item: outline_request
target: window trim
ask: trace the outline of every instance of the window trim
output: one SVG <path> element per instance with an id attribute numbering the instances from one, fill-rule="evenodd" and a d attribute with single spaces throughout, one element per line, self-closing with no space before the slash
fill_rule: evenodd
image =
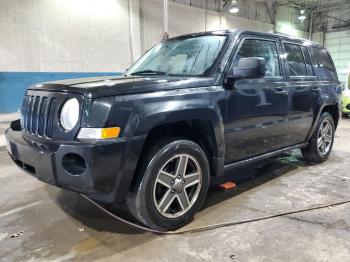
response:
<path id="1" fill-rule="evenodd" d="M 234 53 L 232 60 L 230 62 L 229 70 L 233 70 L 233 63 L 245 40 L 258 40 L 263 41 L 274 42 L 276 46 L 277 56 L 279 66 L 280 76 L 259 78 L 259 80 L 266 80 L 266 82 L 270 82 L 274 80 L 281 80 L 285 79 L 285 74 L 283 68 L 283 61 L 281 60 L 281 56 L 280 43 L 279 39 L 274 37 L 251 36 L 250 35 L 246 36 L 243 35 L 241 39 L 239 40 L 239 44 L 237 48 Z M 245 80 L 239 80 L 242 81 L 248 81 L 248 79 L 247 79 Z M 253 79 L 249 79 L 250 80 L 255 80 Z"/>
<path id="2" fill-rule="evenodd" d="M 306 61 L 304 52 L 302 47 L 304 47 L 305 48 L 308 55 L 309 59 L 311 63 L 311 67 L 313 75 L 308 77 L 316 77 L 315 69 L 314 68 L 310 53 L 308 48 L 306 47 L 308 46 L 301 45 L 301 47 L 302 53 L 304 57 L 305 64 L 306 66 Z M 307 73 L 307 68 L 306 71 Z"/>
<path id="3" fill-rule="evenodd" d="M 291 41 L 286 40 L 282 40 L 281 42 L 283 49 L 285 55 L 284 62 L 286 66 L 286 73 L 288 77 L 289 80 L 299 81 L 302 80 L 315 80 L 316 78 L 315 72 L 314 69 L 313 62 L 311 59 L 311 57 L 309 51 L 307 47 L 301 43 L 299 43 Z M 305 57 L 304 55 L 301 47 L 305 47 L 307 49 L 312 65 L 311 63 L 313 74 L 312 76 L 303 75 L 295 76 L 291 76 L 289 72 L 289 65 L 287 61 L 287 56 L 286 58 L 287 53 L 284 44 L 288 44 L 295 45 L 299 46 L 303 56 L 305 67 L 305 72 L 307 73 Z"/>

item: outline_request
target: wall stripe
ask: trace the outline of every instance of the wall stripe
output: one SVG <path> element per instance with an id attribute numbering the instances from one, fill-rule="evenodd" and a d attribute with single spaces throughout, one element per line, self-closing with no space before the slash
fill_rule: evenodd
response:
<path id="1" fill-rule="evenodd" d="M 23 96 L 25 91 L 30 85 L 43 82 L 66 79 L 74 78 L 91 77 L 102 76 L 121 75 L 121 73 L 114 73 L 110 72 L 106 73 L 86 72 L 0 72 L 0 113 L 8 113 L 15 112 L 19 110 L 21 105 Z"/>

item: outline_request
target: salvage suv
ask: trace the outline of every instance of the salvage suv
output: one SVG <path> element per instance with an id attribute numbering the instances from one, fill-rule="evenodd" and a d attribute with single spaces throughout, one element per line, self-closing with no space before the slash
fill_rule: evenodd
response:
<path id="1" fill-rule="evenodd" d="M 331 153 L 334 136 L 341 112 L 341 87 L 330 55 L 324 48 L 314 42 L 278 35 L 235 30 L 191 34 L 172 38 L 153 47 L 120 77 L 75 79 L 45 83 L 32 86 L 27 89 L 21 111 L 21 119 L 14 121 L 6 132 L 8 151 L 15 163 L 34 177 L 46 183 L 85 194 L 95 200 L 124 208 L 141 223 L 153 229 L 170 230 L 178 228 L 188 223 L 201 206 L 207 193 L 210 179 L 224 175 L 239 166 L 246 165 L 294 149 L 301 149 L 303 155 L 307 161 L 317 163 L 326 161 Z"/>

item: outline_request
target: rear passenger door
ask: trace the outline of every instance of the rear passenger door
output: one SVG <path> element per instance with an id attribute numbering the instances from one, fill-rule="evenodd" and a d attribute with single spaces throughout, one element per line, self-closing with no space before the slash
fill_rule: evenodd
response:
<path id="1" fill-rule="evenodd" d="M 304 142 L 309 133 L 313 122 L 315 112 L 315 106 L 317 94 L 319 92 L 309 53 L 306 47 L 297 43 L 287 42 L 283 42 L 285 53 L 284 57 L 285 61 L 287 78 L 288 78 L 290 99 L 290 107 L 288 115 L 288 139 L 292 145 Z"/>

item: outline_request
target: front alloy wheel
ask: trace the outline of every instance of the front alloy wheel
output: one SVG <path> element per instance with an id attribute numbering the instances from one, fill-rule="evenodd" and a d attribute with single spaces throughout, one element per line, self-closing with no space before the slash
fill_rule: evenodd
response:
<path id="1" fill-rule="evenodd" d="M 154 203 L 159 213 L 164 217 L 173 218 L 181 216 L 189 210 L 193 206 L 197 199 L 201 188 L 201 182 L 202 174 L 200 166 L 197 160 L 189 154 L 180 154 L 173 157 L 163 165 L 157 176 L 153 192 L 153 197 Z"/>
<path id="2" fill-rule="evenodd" d="M 210 170 L 206 154 L 198 144 L 189 140 L 171 138 L 167 138 L 151 148 L 147 155 L 142 160 L 142 166 L 139 171 L 138 176 L 142 178 L 137 186 L 135 194 L 132 194 L 127 201 L 129 209 L 135 218 L 148 227 L 159 230 L 171 230 L 176 229 L 188 223 L 204 202 L 209 185 Z"/>

